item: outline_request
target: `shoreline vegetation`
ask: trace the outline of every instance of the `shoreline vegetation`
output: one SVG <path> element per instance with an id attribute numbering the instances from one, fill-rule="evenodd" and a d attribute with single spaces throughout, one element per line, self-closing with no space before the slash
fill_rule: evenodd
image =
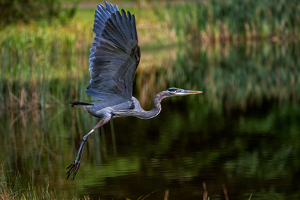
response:
<path id="1" fill-rule="evenodd" d="M 45 186 L 43 186 L 35 187 L 33 179 L 34 179 L 34 175 L 32 172 L 30 176 L 31 180 L 27 181 L 26 179 L 22 178 L 21 174 L 12 170 L 10 171 L 4 172 L 3 167 L 0 171 L 0 200 L 13 200 L 22 199 L 20 200 L 33 199 L 37 200 L 41 199 L 45 200 L 46 199 L 67 199 L 67 194 L 56 194 L 55 188 L 54 190 L 50 190 L 49 187 L 49 183 L 46 179 L 45 181 Z M 82 198 L 71 198 L 74 200 L 80 199 L 85 200 L 89 200 L 89 196 L 86 196 Z"/>
<path id="2" fill-rule="evenodd" d="M 30 176 L 31 180 L 26 183 L 26 180 L 22 179 L 21 174 L 17 172 L 11 171 L 6 173 L 2 168 L 0 178 L 0 200 L 18 200 L 16 199 L 24 200 L 28 199 L 43 200 L 61 199 L 84 200 L 90 200 L 90 196 L 85 196 L 81 198 L 77 198 L 71 197 L 65 193 L 57 194 L 55 189 L 49 189 L 49 182 L 45 178 L 45 186 L 35 187 L 33 179 L 34 175 L 32 172 Z M 210 199 L 206 184 L 207 183 L 203 182 L 203 200 L 207 200 Z M 226 186 L 222 184 L 223 193 L 226 200 L 230 200 Z M 156 190 L 146 195 L 142 195 L 136 200 L 142 200 L 146 199 L 156 192 Z M 164 195 L 163 200 L 169 200 L 169 190 L 166 190 Z M 252 195 L 251 193 L 248 200 L 252 199 Z M 129 198 L 124 198 L 127 200 L 132 200 Z"/>
<path id="3" fill-rule="evenodd" d="M 276 43 L 288 47 L 290 43 L 298 50 L 300 25 L 300 9 L 296 0 L 289 0 L 289 3 L 278 0 L 273 4 L 266 0 L 257 2 L 231 1 L 224 2 L 219 0 L 211 1 L 196 1 L 183 4 L 166 4 L 151 7 L 147 6 L 135 7 L 123 7 L 136 15 L 139 40 L 143 53 L 143 59 L 139 67 L 137 77 L 146 77 L 142 72 L 150 73 L 158 66 L 166 62 L 172 68 L 177 61 L 176 50 L 169 53 L 160 52 L 164 55 L 148 61 L 147 49 L 155 49 L 163 47 L 171 49 L 175 46 L 182 46 L 190 49 L 192 54 L 202 57 L 206 54 L 218 57 L 222 54 L 226 60 L 233 52 L 225 52 L 235 46 L 246 46 L 246 48 L 259 48 L 262 43 Z M 48 107 L 53 105 L 64 104 L 61 102 L 70 102 L 74 99 L 88 100 L 85 94 L 86 84 L 89 80 L 89 75 L 87 71 L 89 50 L 94 37 L 92 29 L 94 9 L 87 9 L 79 8 L 73 19 L 66 26 L 55 22 L 51 24 L 39 22 L 33 22 L 29 24 L 19 24 L 11 25 L 0 31 L 0 60 L 1 66 L 0 85 L 2 109 L 10 107 L 15 109 Z M 146 91 L 152 95 L 162 88 L 157 87 Z M 291 80 L 291 84 L 299 82 L 297 73 Z M 192 86 L 204 85 L 201 81 Z M 284 70 L 288 66 L 278 66 Z M 292 63 L 292 70 L 297 65 Z M 150 85 L 154 83 L 153 81 L 145 84 Z M 203 58 L 210 62 L 210 58 Z"/>

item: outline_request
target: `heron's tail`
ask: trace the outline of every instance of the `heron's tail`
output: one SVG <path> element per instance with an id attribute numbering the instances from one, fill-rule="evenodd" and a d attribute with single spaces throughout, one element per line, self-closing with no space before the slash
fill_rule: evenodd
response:
<path id="1" fill-rule="evenodd" d="M 87 110 L 88 107 L 93 106 L 95 106 L 93 104 L 85 102 L 78 101 L 71 104 L 72 107 L 78 107 L 82 109 Z"/>

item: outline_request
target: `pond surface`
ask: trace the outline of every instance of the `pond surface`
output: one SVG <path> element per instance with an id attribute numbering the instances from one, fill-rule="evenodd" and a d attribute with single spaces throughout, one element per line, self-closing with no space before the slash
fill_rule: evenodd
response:
<path id="1" fill-rule="evenodd" d="M 73 162 L 83 136 L 93 128 L 98 119 L 81 110 L 69 107 L 67 101 L 40 109 L 4 109 L 0 112 L 1 122 L 0 159 L 5 170 L 18 170 L 23 178 L 33 181 L 36 186 L 49 184 L 50 188 L 55 188 L 57 194 L 66 193 L 70 196 L 82 197 L 86 195 L 93 199 L 134 199 L 151 194 L 147 199 L 163 199 L 166 191 L 169 191 L 169 199 L 202 199 L 205 192 L 212 199 L 225 199 L 224 190 L 227 190 L 229 199 L 248 199 L 252 194 L 252 199 L 300 199 L 300 189 L 300 72 L 299 43 L 285 44 L 257 44 L 253 45 L 219 46 L 204 48 L 191 46 L 142 50 L 142 60 L 136 76 L 134 96 L 138 98 L 145 109 L 150 109 L 153 97 L 155 93 L 173 86 L 181 88 L 203 90 L 204 94 L 182 97 L 173 97 L 163 100 L 161 113 L 155 118 L 148 120 L 133 118 L 117 118 L 95 132 L 89 137 L 83 153 L 82 163 L 75 180 L 66 180 L 66 167 Z M 83 92 L 88 83 L 78 83 Z M 70 99 L 75 102 L 80 99 Z M 160 61 L 154 62 L 155 57 Z"/>

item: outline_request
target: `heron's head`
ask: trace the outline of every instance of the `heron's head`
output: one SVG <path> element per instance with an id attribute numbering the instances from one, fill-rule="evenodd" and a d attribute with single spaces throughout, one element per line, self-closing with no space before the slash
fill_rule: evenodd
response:
<path id="1" fill-rule="evenodd" d="M 169 93 L 169 96 L 183 96 L 193 94 L 195 94 L 204 93 L 201 91 L 188 90 L 176 88 L 170 88 L 165 91 Z"/>

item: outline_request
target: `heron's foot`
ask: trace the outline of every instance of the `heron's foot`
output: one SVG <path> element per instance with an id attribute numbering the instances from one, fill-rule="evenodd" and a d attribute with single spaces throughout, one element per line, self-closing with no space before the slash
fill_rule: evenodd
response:
<path id="1" fill-rule="evenodd" d="M 72 173 L 73 173 L 73 181 L 75 177 L 80 166 L 80 162 L 81 161 L 77 162 L 74 161 L 70 166 L 66 168 L 68 170 L 67 175 L 67 179 L 69 178 Z"/>

